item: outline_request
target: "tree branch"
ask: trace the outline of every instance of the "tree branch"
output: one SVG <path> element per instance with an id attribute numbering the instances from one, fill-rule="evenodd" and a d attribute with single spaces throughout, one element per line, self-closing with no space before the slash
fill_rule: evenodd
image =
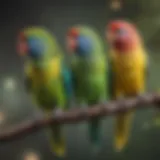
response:
<path id="1" fill-rule="evenodd" d="M 108 103 L 104 104 L 99 104 L 83 109 L 85 108 L 78 108 L 63 112 L 64 111 L 58 111 L 53 114 L 49 117 L 48 118 L 40 117 L 37 119 L 32 120 L 20 123 L 21 124 L 12 127 L 0 133 L 0 142 L 4 142 L 18 139 L 28 134 L 38 130 L 51 124 L 60 124 L 73 123 L 77 123 L 83 121 L 87 121 L 92 118 L 97 117 L 109 116 L 112 115 L 127 111 L 133 109 L 139 109 L 151 107 L 151 104 L 160 104 L 160 94 L 156 93 L 149 93 L 142 96 L 137 97 L 128 99 L 113 101 L 109 101 Z"/>

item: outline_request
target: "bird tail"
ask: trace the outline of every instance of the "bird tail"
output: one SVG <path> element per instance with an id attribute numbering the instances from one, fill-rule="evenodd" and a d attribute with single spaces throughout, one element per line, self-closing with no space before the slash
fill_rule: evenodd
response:
<path id="1" fill-rule="evenodd" d="M 63 134 L 62 129 L 60 125 L 54 125 L 53 127 L 53 125 L 49 127 L 50 131 L 49 134 L 50 132 L 49 138 L 50 136 L 50 141 L 51 147 L 54 153 L 56 153 L 56 155 L 60 157 L 64 157 L 65 155 L 66 148 L 65 143 L 65 139 Z"/>
<path id="2" fill-rule="evenodd" d="M 130 132 L 131 125 L 133 114 L 133 112 L 132 111 L 128 111 L 130 112 L 122 113 L 116 117 L 115 135 L 115 147 L 116 151 L 120 151 L 124 148 L 128 141 Z"/>
<path id="3" fill-rule="evenodd" d="M 91 145 L 96 147 L 96 148 L 100 146 L 101 139 L 100 130 L 100 122 L 98 118 L 91 119 L 91 122 L 89 124 L 89 134 L 90 142 L 93 144 Z"/>

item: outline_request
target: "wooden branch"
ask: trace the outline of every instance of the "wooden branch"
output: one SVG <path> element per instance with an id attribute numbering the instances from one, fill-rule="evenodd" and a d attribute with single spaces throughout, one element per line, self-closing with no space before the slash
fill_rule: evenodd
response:
<path id="1" fill-rule="evenodd" d="M 87 121 L 92 118 L 97 117 L 109 116 L 112 115 L 127 111 L 131 109 L 135 109 L 137 108 L 139 109 L 151 107 L 151 104 L 160 104 L 160 94 L 156 93 L 149 93 L 142 96 L 137 97 L 128 99 L 113 101 L 109 101 L 108 103 L 104 104 L 99 104 L 83 109 L 85 108 L 80 108 L 72 109 L 68 111 L 64 112 L 62 111 L 58 111 L 53 114 L 49 117 L 47 119 L 43 117 L 39 117 L 38 119 L 33 119 L 29 121 L 20 123 L 20 124 L 2 132 L 0 132 L 0 143 L 13 140 L 19 139 L 28 134 L 38 130 L 51 124 L 60 124 L 73 123 L 77 123 L 83 121 Z"/>

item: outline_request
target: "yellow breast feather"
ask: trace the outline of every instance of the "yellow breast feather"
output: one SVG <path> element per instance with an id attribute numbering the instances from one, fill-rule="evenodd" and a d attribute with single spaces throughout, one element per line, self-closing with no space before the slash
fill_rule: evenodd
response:
<path id="1" fill-rule="evenodd" d="M 113 52 L 111 56 L 112 56 L 113 64 L 113 70 L 116 78 L 116 82 L 117 87 L 127 93 L 134 92 L 135 92 L 138 90 L 144 90 L 145 75 L 146 63 L 147 62 L 146 60 L 145 53 L 141 50 L 137 50 L 137 51 L 133 53 L 119 54 L 115 53 L 117 52 Z"/>
<path id="2" fill-rule="evenodd" d="M 138 49 L 137 50 L 130 53 L 118 54 L 117 52 L 113 52 L 111 53 L 111 57 L 113 61 L 113 66 L 117 71 L 117 69 L 119 70 L 123 70 L 124 73 L 124 70 L 128 70 L 130 68 L 138 68 L 136 67 L 141 68 L 142 66 L 142 68 L 146 66 L 147 60 L 145 56 L 146 56 L 144 52 L 142 51 L 144 50 Z"/>
<path id="3" fill-rule="evenodd" d="M 54 59 L 49 62 L 47 67 L 43 68 L 36 68 L 32 65 L 28 64 L 26 66 L 26 73 L 27 77 L 31 78 L 34 84 L 43 84 L 48 82 L 52 79 L 57 78 L 59 75 L 60 77 L 60 62 L 61 62 L 59 58 L 56 58 Z"/>

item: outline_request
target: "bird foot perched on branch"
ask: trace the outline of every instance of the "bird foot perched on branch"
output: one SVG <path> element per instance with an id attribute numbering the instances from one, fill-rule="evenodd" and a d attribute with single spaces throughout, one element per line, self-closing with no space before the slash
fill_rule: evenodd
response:
<path id="1" fill-rule="evenodd" d="M 34 113 L 34 119 L 39 120 L 43 118 L 45 118 L 45 116 L 44 112 L 38 111 L 37 111 L 35 115 Z"/>
<path id="2" fill-rule="evenodd" d="M 53 112 L 54 115 L 56 116 L 60 116 L 64 111 L 58 107 L 57 108 L 59 109 L 55 109 Z"/>
<path id="3" fill-rule="evenodd" d="M 109 102 L 105 99 L 107 98 L 102 98 L 101 100 L 100 98 L 100 102 L 99 100 L 100 104 L 104 104 L 104 105 L 108 103 Z"/>

